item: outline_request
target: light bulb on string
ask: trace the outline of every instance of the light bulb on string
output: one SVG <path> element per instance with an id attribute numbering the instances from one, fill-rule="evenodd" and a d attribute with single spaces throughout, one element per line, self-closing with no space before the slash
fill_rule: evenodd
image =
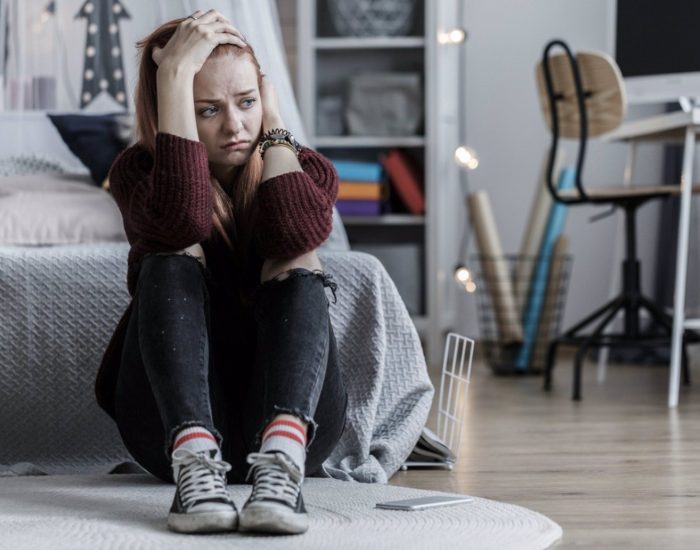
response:
<path id="1" fill-rule="evenodd" d="M 459 265 L 455 267 L 454 275 L 455 281 L 461 284 L 466 284 L 471 278 L 471 274 L 467 268 L 463 265 Z"/>
<path id="2" fill-rule="evenodd" d="M 437 39 L 438 43 L 443 45 L 454 44 L 459 44 L 465 41 L 467 36 L 466 31 L 462 28 L 455 28 L 448 30 L 439 30 L 437 34 Z"/>
<path id="3" fill-rule="evenodd" d="M 468 146 L 460 145 L 455 151 L 454 156 L 455 160 L 460 166 L 469 170 L 474 170 L 479 166 L 479 162 L 478 157 L 474 149 Z"/>
<path id="4" fill-rule="evenodd" d="M 456 44 L 464 42 L 466 39 L 466 31 L 461 28 L 456 28 L 449 31 L 449 35 L 451 43 Z"/>

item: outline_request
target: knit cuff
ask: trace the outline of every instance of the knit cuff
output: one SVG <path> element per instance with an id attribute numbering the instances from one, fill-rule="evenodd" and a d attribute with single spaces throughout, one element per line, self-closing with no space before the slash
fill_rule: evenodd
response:
<path id="1" fill-rule="evenodd" d="M 155 157 L 154 174 L 155 178 L 167 181 L 168 185 L 157 186 L 154 190 L 156 200 L 169 201 L 179 194 L 186 196 L 197 194 L 204 195 L 209 194 L 209 175 L 208 158 L 206 147 L 203 143 L 164 132 L 157 132 L 155 143 Z"/>
<path id="2" fill-rule="evenodd" d="M 337 173 L 329 160 L 308 148 L 303 148 L 299 158 L 303 172 L 289 172 L 272 178 L 261 183 L 257 190 L 258 214 L 255 234 L 259 253 L 263 258 L 289 258 L 297 256 L 316 248 L 329 237 L 332 227 L 332 209 L 337 195 L 338 183 Z"/>
<path id="3" fill-rule="evenodd" d="M 152 187 L 150 195 L 150 202 L 161 214 L 159 223 L 166 227 L 181 227 L 189 240 L 194 236 L 198 240 L 207 236 L 211 228 L 212 203 L 210 177 L 206 148 L 203 143 L 160 131 L 156 136 L 155 157 L 152 175 Z"/>

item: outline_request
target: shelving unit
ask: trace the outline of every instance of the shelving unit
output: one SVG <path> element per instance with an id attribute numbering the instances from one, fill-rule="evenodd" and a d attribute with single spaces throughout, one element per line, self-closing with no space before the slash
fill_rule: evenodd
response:
<path id="1" fill-rule="evenodd" d="M 441 360 L 444 334 L 453 327 L 456 314 L 455 286 L 451 274 L 457 255 L 458 238 L 450 239 L 450 233 L 458 235 L 457 230 L 449 230 L 462 210 L 456 167 L 450 158 L 456 146 L 457 130 L 455 92 L 441 84 L 441 80 L 453 78 L 457 61 L 453 51 L 438 51 L 437 30 L 439 21 L 453 24 L 455 0 L 417 0 L 414 22 L 406 36 L 376 37 L 351 37 L 338 35 L 330 15 L 327 0 L 297 0 L 297 93 L 303 120 L 312 146 L 331 158 L 377 161 L 380 154 L 394 148 L 406 149 L 422 164 L 426 207 L 425 215 L 414 215 L 398 211 L 376 216 L 343 216 L 352 249 L 373 253 L 382 261 L 397 285 L 418 330 L 430 365 L 438 365 Z M 330 136 L 319 131 L 319 98 L 325 95 L 342 96 L 344 106 L 349 79 L 355 74 L 380 71 L 420 73 L 422 90 L 423 116 L 417 135 L 367 136 L 349 135 L 341 117 L 333 126 L 342 127 L 342 131 Z"/>

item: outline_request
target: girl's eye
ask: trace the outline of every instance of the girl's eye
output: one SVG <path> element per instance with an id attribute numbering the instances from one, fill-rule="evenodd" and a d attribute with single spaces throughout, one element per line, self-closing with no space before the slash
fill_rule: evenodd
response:
<path id="1" fill-rule="evenodd" d="M 212 106 L 213 107 L 208 107 L 204 109 L 203 108 L 200 112 L 201 115 L 205 115 L 206 116 L 208 111 L 209 111 L 216 108 Z"/>
<path id="2" fill-rule="evenodd" d="M 256 100 L 253 98 L 248 98 L 244 100 L 243 99 L 243 103 L 249 108 L 253 106 Z"/>

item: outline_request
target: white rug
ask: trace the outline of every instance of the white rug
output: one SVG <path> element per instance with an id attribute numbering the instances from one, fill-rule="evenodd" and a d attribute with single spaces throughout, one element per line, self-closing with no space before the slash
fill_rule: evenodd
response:
<path id="1" fill-rule="evenodd" d="M 174 488 L 156 481 L 147 475 L 105 475 L 13 477 L 0 478 L 0 549 L 17 550 L 88 550 L 210 549 L 363 549 L 441 549 L 545 549 L 561 537 L 561 528 L 547 517 L 522 507 L 479 498 L 465 504 L 417 512 L 388 511 L 374 508 L 376 502 L 443 493 L 383 485 L 314 478 L 306 479 L 303 490 L 305 501 L 310 514 L 310 530 L 303 535 L 275 537 L 234 533 L 202 536 L 180 535 L 167 531 L 165 519 L 172 499 Z M 232 484 L 229 488 L 239 508 L 250 493 L 250 486 Z"/>

